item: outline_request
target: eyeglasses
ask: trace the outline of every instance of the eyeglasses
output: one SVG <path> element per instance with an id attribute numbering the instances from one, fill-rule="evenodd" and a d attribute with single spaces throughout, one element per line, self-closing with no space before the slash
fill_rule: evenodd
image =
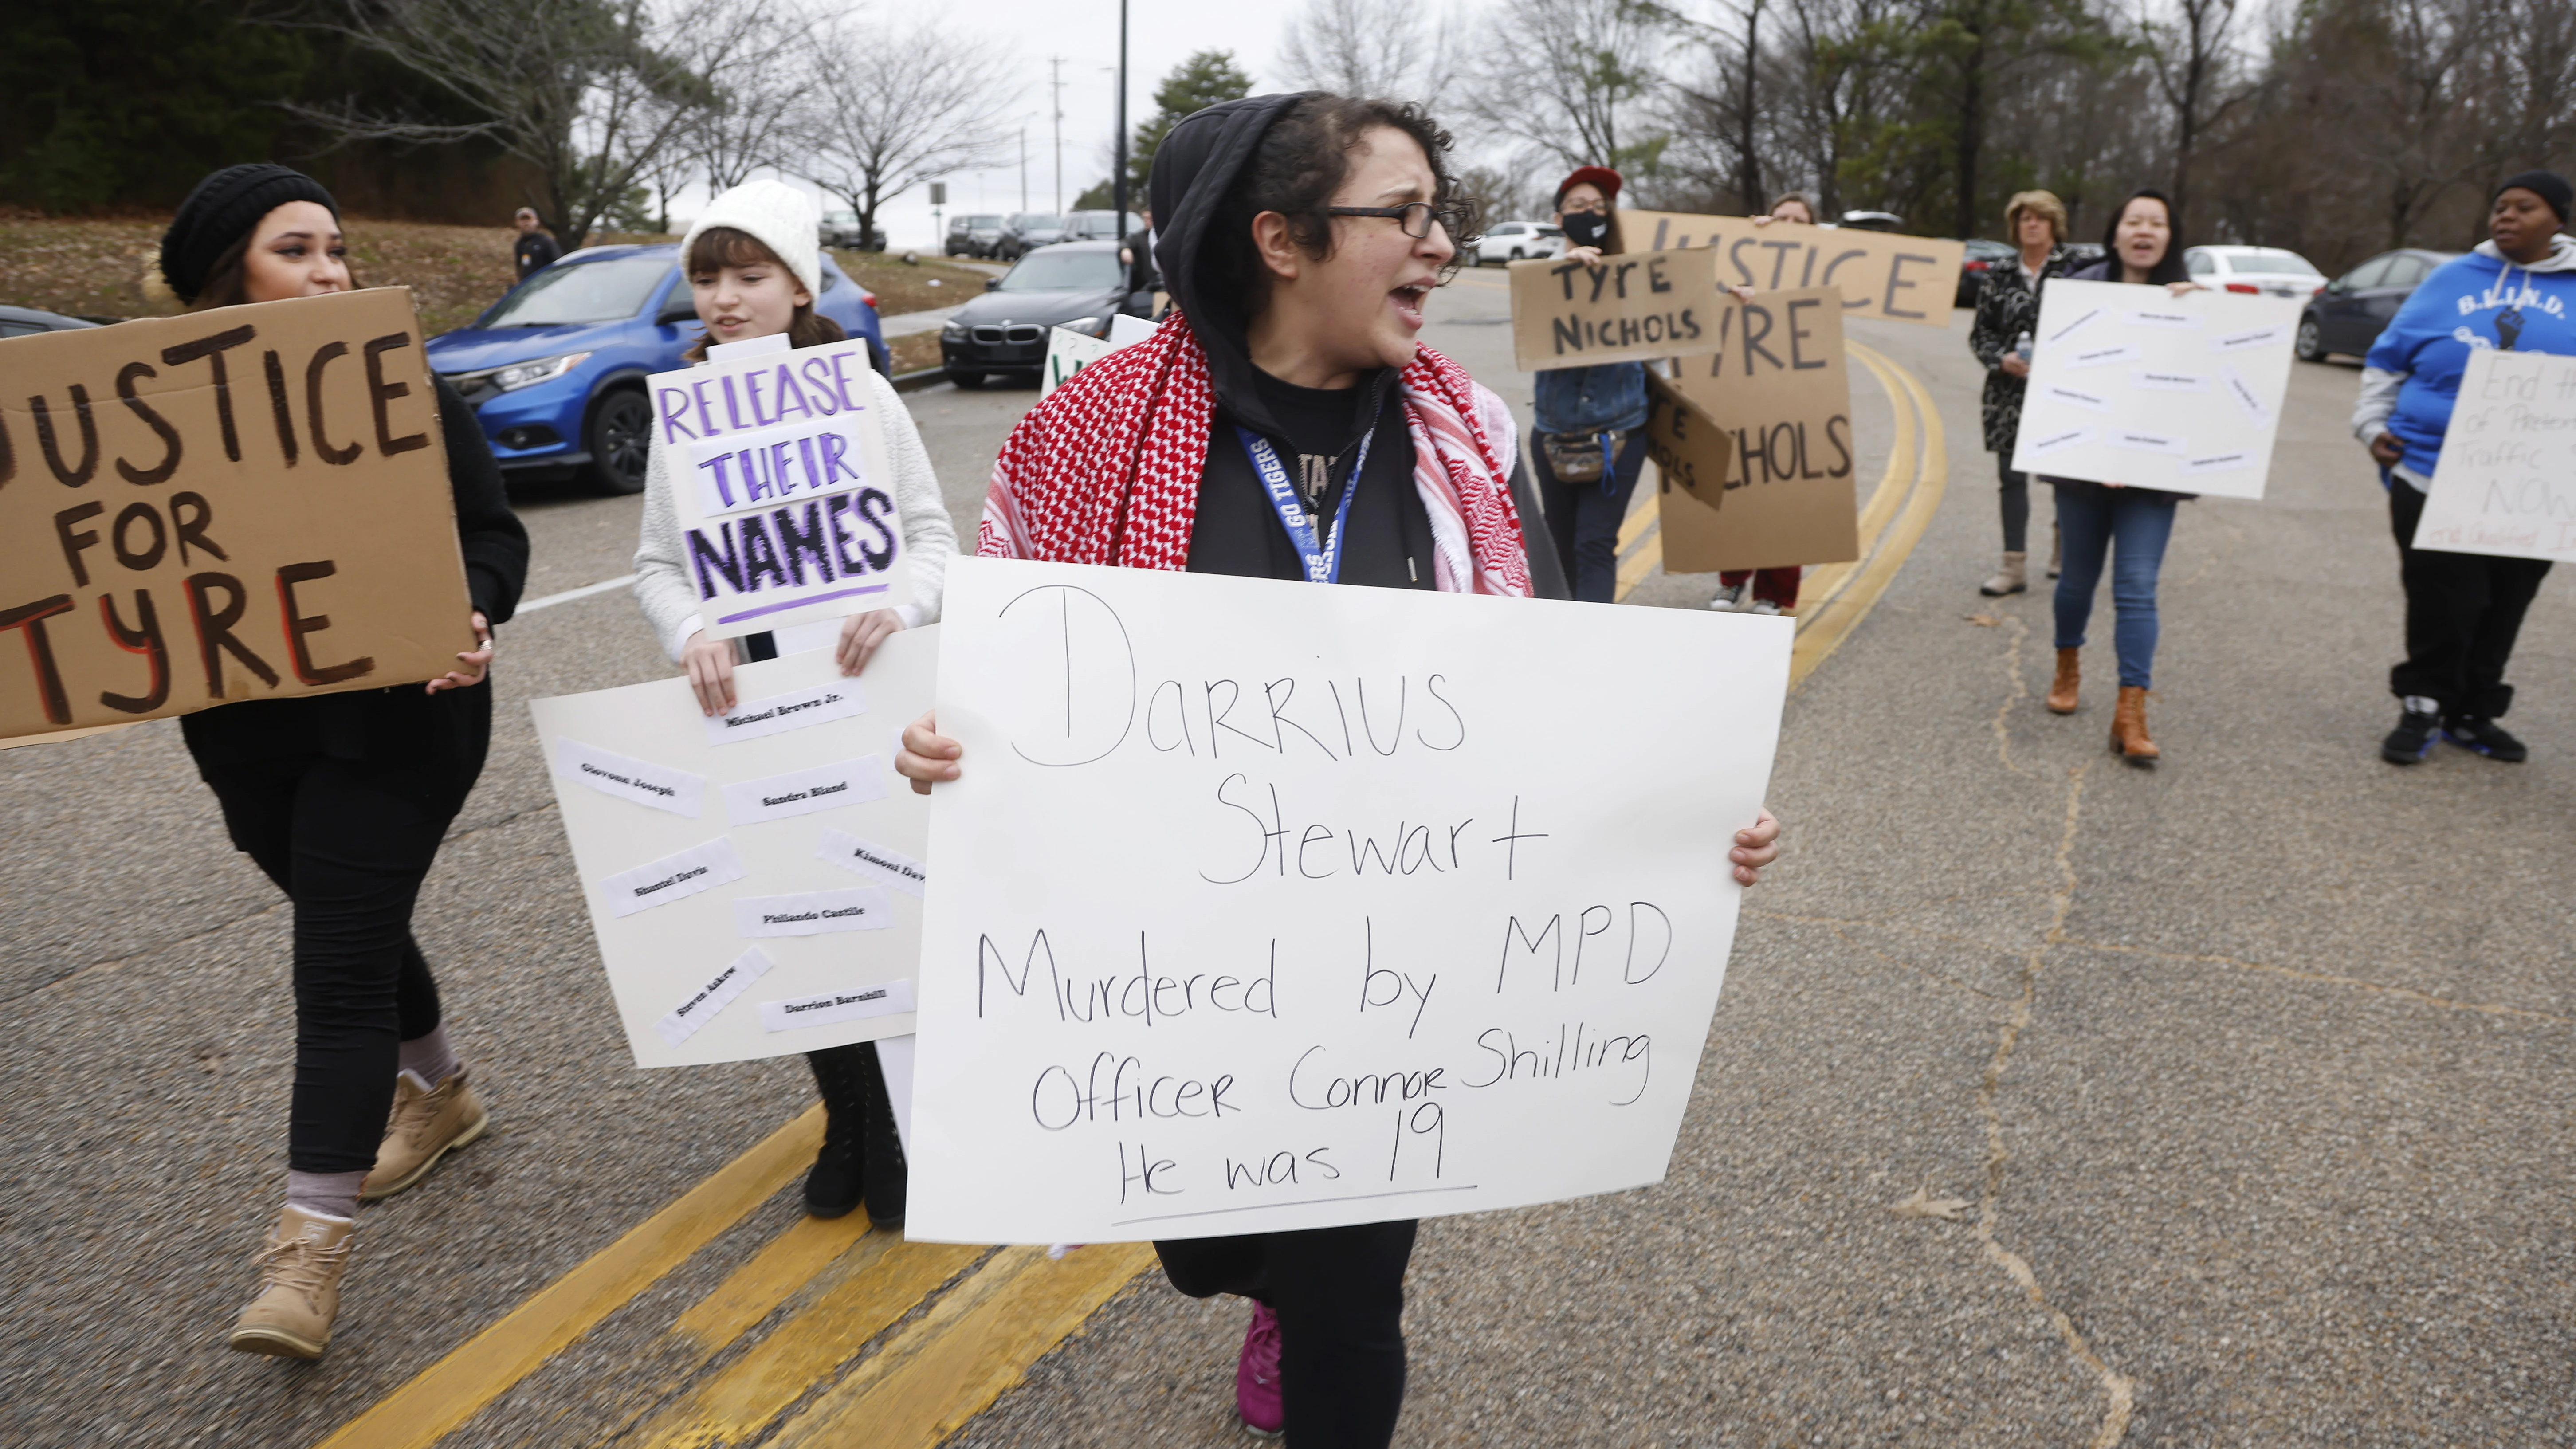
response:
<path id="1" fill-rule="evenodd" d="M 1417 239 L 1427 238 L 1435 221 L 1453 238 L 1466 234 L 1469 221 L 1468 209 L 1458 206 L 1435 206 L 1430 203 L 1416 202 L 1397 207 L 1328 207 L 1328 214 L 1337 217 L 1381 217 L 1398 219 L 1405 235 Z"/>

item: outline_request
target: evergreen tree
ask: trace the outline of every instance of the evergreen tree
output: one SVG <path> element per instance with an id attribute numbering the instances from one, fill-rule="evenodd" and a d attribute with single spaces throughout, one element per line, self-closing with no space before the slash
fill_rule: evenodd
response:
<path id="1" fill-rule="evenodd" d="M 1156 114 L 1135 128 L 1129 159 L 1130 209 L 1142 209 L 1153 156 L 1164 138 L 1179 120 L 1211 105 L 1248 96 L 1253 79 L 1237 65 L 1230 51 L 1210 50 L 1195 53 L 1166 77 L 1155 92 Z"/>

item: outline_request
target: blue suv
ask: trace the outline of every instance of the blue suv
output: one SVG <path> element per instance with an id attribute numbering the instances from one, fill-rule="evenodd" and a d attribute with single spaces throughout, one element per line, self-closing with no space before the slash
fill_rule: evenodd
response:
<path id="1" fill-rule="evenodd" d="M 642 380 L 682 366 L 681 355 L 700 333 L 689 288 L 679 274 L 676 244 L 602 246 L 578 251 L 534 272 L 466 328 L 443 334 L 427 343 L 428 361 L 473 405 L 506 479 L 533 482 L 584 474 L 601 493 L 632 494 L 644 488 L 651 417 Z M 865 337 L 879 372 L 891 370 L 872 294 L 854 283 L 826 252 L 821 259 L 823 286 L 815 306 L 853 337 Z"/>

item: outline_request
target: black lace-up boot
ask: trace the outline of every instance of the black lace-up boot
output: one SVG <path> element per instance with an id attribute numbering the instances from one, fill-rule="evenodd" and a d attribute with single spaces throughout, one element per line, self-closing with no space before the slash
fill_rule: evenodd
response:
<path id="1" fill-rule="evenodd" d="M 805 1207 L 810 1216 L 828 1219 L 845 1216 L 861 1204 L 865 1185 L 864 1125 L 867 1108 L 866 1083 L 878 1078 L 873 1044 L 857 1044 L 806 1053 L 826 1112 L 825 1140 L 804 1184 Z"/>

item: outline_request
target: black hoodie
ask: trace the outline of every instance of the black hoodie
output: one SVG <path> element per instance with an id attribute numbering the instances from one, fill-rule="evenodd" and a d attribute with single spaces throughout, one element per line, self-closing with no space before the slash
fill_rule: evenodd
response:
<path id="1" fill-rule="evenodd" d="M 1362 436 L 1369 439 L 1364 475 L 1352 500 L 1339 577 L 1343 583 L 1432 589 L 1432 541 L 1428 518 L 1412 479 L 1414 453 L 1392 368 L 1366 372 L 1354 389 L 1322 390 L 1294 386 L 1260 371 L 1249 358 L 1247 315 L 1236 298 L 1204 293 L 1202 262 L 1225 192 L 1251 159 L 1268 128 L 1306 93 L 1252 97 L 1202 109 L 1175 125 L 1156 152 L 1148 196 L 1157 224 L 1155 256 L 1168 290 L 1206 352 L 1217 403 L 1188 554 L 1190 571 L 1303 580 L 1303 562 L 1251 464 L 1237 424 L 1270 440 L 1294 479 L 1321 472 L 1329 482 L 1309 506 L 1319 534 L 1330 527 Z M 1540 513 L 1522 465 L 1516 464 L 1509 484 L 1521 516 L 1534 593 L 1551 599 L 1570 596 L 1552 546 L 1527 546 Z"/>

